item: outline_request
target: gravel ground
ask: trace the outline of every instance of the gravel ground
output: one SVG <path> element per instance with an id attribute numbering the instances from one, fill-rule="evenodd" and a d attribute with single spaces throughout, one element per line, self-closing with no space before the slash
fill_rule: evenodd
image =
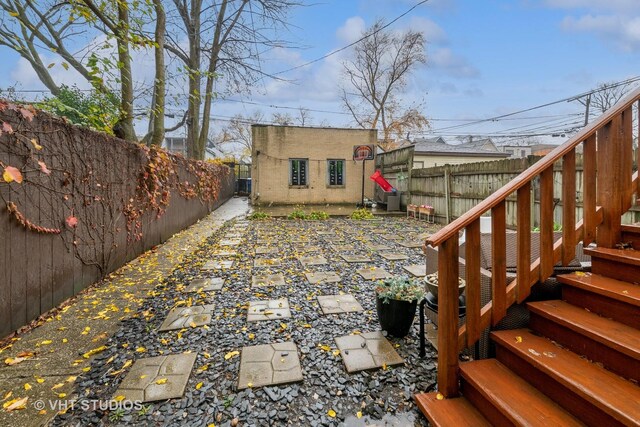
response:
<path id="1" fill-rule="evenodd" d="M 146 404 L 142 410 L 83 410 L 77 407 L 57 416 L 52 425 L 159 425 L 222 426 L 319 425 L 428 425 L 411 400 L 414 393 L 433 390 L 436 385 L 436 353 L 429 345 L 425 359 L 418 358 L 419 342 L 417 320 L 408 336 L 402 339 L 389 338 L 405 361 L 404 365 L 349 375 L 344 368 L 333 338 L 357 332 L 379 331 L 375 307 L 374 282 L 364 280 L 354 272 L 364 266 L 378 266 L 396 275 L 407 275 L 401 266 L 425 262 L 421 250 L 405 248 L 380 236 L 384 233 L 402 236 L 404 240 L 420 241 L 422 234 L 434 231 L 433 226 L 402 218 L 386 218 L 374 221 L 354 221 L 346 219 L 332 219 L 325 221 L 294 221 L 275 219 L 264 221 L 231 221 L 212 236 L 160 285 L 135 316 L 122 322 L 121 328 L 107 341 L 108 349 L 96 357 L 89 371 L 76 380 L 76 392 L 80 399 L 109 400 L 128 371 L 118 372 L 125 363 L 139 358 L 190 351 L 199 353 L 183 398 Z M 302 383 L 236 391 L 240 357 L 224 358 L 227 353 L 249 346 L 291 340 L 298 346 L 304 378 Z M 159 333 L 158 329 L 172 306 L 215 304 L 214 319 L 209 327 Z M 281 321 L 246 323 L 248 300 L 288 298 L 293 317 Z M 352 293 L 364 308 L 364 312 L 323 316 L 315 296 L 340 293 Z M 204 276 L 227 278 L 223 291 L 189 295 L 181 291 L 192 279 Z M 219 250 L 237 250 L 233 269 L 202 273 L 199 268 Z M 251 288 L 252 273 L 284 273 L 286 286 L 266 288 Z M 353 246 L 352 254 L 369 254 L 373 262 L 365 264 L 348 264 L 329 245 L 343 242 Z M 322 255 L 329 261 L 327 265 L 302 267 L 296 258 L 305 253 L 301 245 L 320 246 Z M 384 244 L 411 257 L 405 261 L 388 261 L 365 248 L 367 243 Z M 304 272 L 335 271 L 343 277 L 341 283 L 310 285 L 305 279 Z M 255 257 L 281 259 L 280 267 L 253 268 Z M 242 233 L 242 244 L 234 247 L 221 247 L 219 242 L 234 233 Z M 255 248 L 261 246 L 278 247 L 278 254 L 255 255 Z M 331 235 L 318 235 L 318 231 L 331 231 Z"/>

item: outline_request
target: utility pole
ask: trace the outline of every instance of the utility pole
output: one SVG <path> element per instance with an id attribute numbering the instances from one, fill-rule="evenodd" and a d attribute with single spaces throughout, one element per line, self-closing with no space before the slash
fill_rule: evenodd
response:
<path id="1" fill-rule="evenodd" d="M 591 94 L 588 94 L 587 97 L 585 104 L 586 109 L 585 114 L 585 119 L 584 126 L 587 126 L 589 121 L 589 114 L 591 98 Z"/>

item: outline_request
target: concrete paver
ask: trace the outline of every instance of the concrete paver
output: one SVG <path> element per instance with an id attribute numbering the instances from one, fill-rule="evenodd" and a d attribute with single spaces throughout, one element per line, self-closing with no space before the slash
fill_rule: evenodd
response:
<path id="1" fill-rule="evenodd" d="M 349 373 L 378 368 L 385 366 L 391 366 L 404 363 L 404 360 L 400 357 L 391 344 L 379 331 L 355 335 L 351 335 L 335 338 L 336 345 L 340 351 L 346 368 Z"/>
<path id="2" fill-rule="evenodd" d="M 285 286 L 285 280 L 283 274 L 279 273 L 277 274 L 260 274 L 252 276 L 252 287 L 277 286 Z"/>
<path id="3" fill-rule="evenodd" d="M 347 294 L 341 295 L 326 295 L 317 297 L 318 302 L 324 314 L 332 314 L 364 311 L 362 307 L 353 295 Z"/>
<path id="4" fill-rule="evenodd" d="M 170 310 L 167 316 L 158 330 L 162 332 L 190 327 L 194 327 L 207 325 L 211 322 L 214 306 L 210 304 L 206 305 L 187 307 L 181 307 Z"/>
<path id="5" fill-rule="evenodd" d="M 336 283 L 341 280 L 340 276 L 334 272 L 311 272 L 309 273 L 304 273 L 306 278 L 310 284 L 329 283 Z"/>
<path id="6" fill-rule="evenodd" d="M 369 267 L 367 268 L 358 269 L 356 272 L 360 275 L 366 280 L 375 280 L 389 278 L 393 276 L 390 273 L 383 269 L 378 267 Z"/>
<path id="7" fill-rule="evenodd" d="M 204 278 L 194 279 L 189 286 L 184 289 L 185 292 L 205 292 L 221 290 L 224 284 L 224 279 L 219 277 L 215 277 L 213 278 Z"/>
<path id="8" fill-rule="evenodd" d="M 261 301 L 250 301 L 247 313 L 247 321 L 250 322 L 274 320 L 282 319 L 291 317 L 291 314 L 288 300 L 285 298 L 280 299 Z"/>
<path id="9" fill-rule="evenodd" d="M 296 345 L 292 342 L 283 342 L 242 348 L 240 366 L 238 385 L 238 389 L 253 388 L 263 386 L 296 382 L 304 380 Z"/>

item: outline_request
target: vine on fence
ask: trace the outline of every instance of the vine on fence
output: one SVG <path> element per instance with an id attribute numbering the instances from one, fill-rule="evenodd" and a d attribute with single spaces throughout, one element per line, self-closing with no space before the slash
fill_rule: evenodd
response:
<path id="1" fill-rule="evenodd" d="M 0 182 L 0 199 L 11 218 L 28 231 L 48 235 L 59 235 L 68 249 L 85 264 L 96 266 L 102 274 L 108 270 L 114 250 L 121 242 L 119 238 L 122 225 L 126 226 L 126 242 L 142 240 L 144 222 L 156 220 L 166 212 L 173 193 L 190 200 L 196 198 L 209 207 L 218 199 L 222 181 L 230 172 L 226 166 L 212 162 L 192 161 L 157 148 L 131 143 L 70 125 L 66 121 L 35 110 L 30 106 L 22 106 L 0 100 L 0 167 L 2 171 Z"/>

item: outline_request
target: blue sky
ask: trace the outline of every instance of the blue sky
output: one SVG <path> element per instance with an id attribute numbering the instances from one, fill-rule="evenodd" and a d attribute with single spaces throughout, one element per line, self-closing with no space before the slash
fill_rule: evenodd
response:
<path id="1" fill-rule="evenodd" d="M 391 26 L 396 31 L 411 29 L 424 31 L 427 39 L 427 64 L 414 72 L 402 98 L 409 100 L 424 100 L 426 116 L 432 119 L 432 132 L 458 123 L 447 120 L 486 118 L 526 108 L 588 91 L 602 82 L 616 81 L 640 75 L 640 0 L 430 0 Z M 381 17 L 391 21 L 419 0 L 320 0 L 312 5 L 297 9 L 291 15 L 292 28 L 280 34 L 305 48 L 270 52 L 263 67 L 272 71 L 284 70 L 322 56 L 357 39 L 363 30 Z M 275 105 L 341 112 L 338 87 L 342 62 L 352 54 L 346 50 L 312 65 L 283 75 L 288 82 L 260 82 L 253 94 L 232 96 L 266 105 L 261 106 L 219 101 L 213 113 L 227 117 L 239 112 L 249 113 L 258 108 L 268 114 L 288 111 L 265 106 Z M 559 104 L 523 115 L 542 118 L 520 121 L 505 121 L 479 126 L 470 126 L 445 132 L 450 135 L 470 133 L 488 134 L 530 123 L 565 125 L 580 119 L 569 115 L 581 113 L 584 108 L 575 102 Z M 18 83 L 22 89 L 42 87 L 15 55 L 0 46 L 0 89 Z M 347 115 L 312 112 L 314 123 L 335 126 L 350 125 Z"/>

